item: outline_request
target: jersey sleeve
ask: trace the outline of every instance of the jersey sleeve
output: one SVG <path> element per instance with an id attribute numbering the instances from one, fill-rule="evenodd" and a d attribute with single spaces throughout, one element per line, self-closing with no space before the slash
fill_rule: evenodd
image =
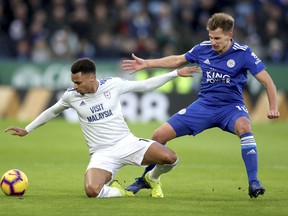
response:
<path id="1" fill-rule="evenodd" d="M 254 76 L 256 75 L 263 70 L 267 68 L 266 67 L 259 57 L 249 48 L 249 49 L 246 55 L 245 62 L 246 60 L 245 66 L 250 73 Z"/>
<path id="2" fill-rule="evenodd" d="M 46 123 L 53 118 L 54 118 L 57 116 L 66 109 L 70 107 L 69 106 L 67 102 L 67 96 L 68 98 L 67 92 L 65 92 L 61 99 L 56 103 L 52 106 L 41 113 L 38 117 L 25 127 L 25 130 L 29 133 L 33 130 L 42 125 Z"/>
<path id="3" fill-rule="evenodd" d="M 185 57 L 188 62 L 193 63 L 198 63 L 198 57 L 197 57 L 200 51 L 200 44 L 196 45 L 192 48 L 192 49 L 185 53 Z"/>
<path id="4" fill-rule="evenodd" d="M 177 77 L 178 75 L 177 70 L 174 70 L 174 71 L 167 73 L 154 77 L 145 80 L 137 81 L 133 81 L 123 80 L 119 81 L 121 86 L 121 88 L 120 90 L 123 95 L 123 93 L 132 92 L 136 92 L 147 91 L 155 89 L 163 85 L 169 81 Z"/>

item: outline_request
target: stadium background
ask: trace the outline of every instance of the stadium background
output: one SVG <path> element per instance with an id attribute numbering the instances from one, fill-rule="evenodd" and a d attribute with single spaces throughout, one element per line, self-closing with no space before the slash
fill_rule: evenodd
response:
<path id="1" fill-rule="evenodd" d="M 22 198 L 8 197 L 0 193 L 0 215 L 43 216 L 57 215 L 82 216 L 100 215 L 135 216 L 153 215 L 162 216 L 189 215 L 205 216 L 242 215 L 287 216 L 288 211 L 287 164 L 287 115 L 287 67 L 287 0 L 272 1 L 264 0 L 182 0 L 150 1 L 108 0 L 104 1 L 80 0 L 0 0 L 0 126 L 2 130 L 11 124 L 23 127 L 42 110 L 53 103 L 70 84 L 70 65 L 76 58 L 87 56 L 93 58 L 97 64 L 97 76 L 102 77 L 117 75 L 132 79 L 141 79 L 164 72 L 160 70 L 143 71 L 131 76 L 121 71 L 119 65 L 122 58 L 130 58 L 132 51 L 142 58 L 152 58 L 172 54 L 179 54 L 185 52 L 198 42 L 208 39 L 204 24 L 209 16 L 216 11 L 225 11 L 230 13 L 236 18 L 235 40 L 250 45 L 266 64 L 279 90 L 279 106 L 281 113 L 281 121 L 256 122 L 266 121 L 267 99 L 262 89 L 253 78 L 249 80 L 245 95 L 250 113 L 253 114 L 253 130 L 256 136 L 259 153 L 259 177 L 268 191 L 258 199 L 250 199 L 247 195 L 247 178 L 239 150 L 239 139 L 234 135 L 221 132 L 216 128 L 204 132 L 194 137 L 186 136 L 169 142 L 168 146 L 179 155 L 180 161 L 176 169 L 161 180 L 166 199 L 151 199 L 149 190 L 141 190 L 135 198 L 107 199 L 87 199 L 83 187 L 83 176 L 89 160 L 87 149 L 79 124 L 69 124 L 62 118 L 56 119 L 35 131 L 24 139 L 0 132 L 0 174 L 15 167 L 25 172 L 29 179 L 29 189 Z M 142 112 L 149 114 L 157 113 L 162 118 L 173 113 L 190 103 L 196 96 L 199 89 L 199 76 L 192 79 L 178 78 L 158 90 L 141 95 L 128 94 L 123 97 L 124 111 L 128 119 L 136 122 L 128 122 L 130 129 L 136 136 L 149 138 L 155 129 L 163 122 L 149 121 L 154 116 L 145 116 Z M 126 166 L 115 177 L 126 187 L 143 171 L 140 167 Z M 63 116 L 71 121 L 75 121 L 75 114 L 67 112 Z M 155 112 L 157 101 L 161 106 L 160 113 Z"/>
<path id="2" fill-rule="evenodd" d="M 287 33 L 288 25 L 288 0 L 243 0 L 239 1 L 219 0 L 191 0 L 167 1 L 153 0 L 149 1 L 115 0 L 111 1 L 89 0 L 1 0 L 0 5 L 0 98 L 0 118 L 9 118 L 23 120 L 31 120 L 47 107 L 53 104 L 71 84 L 70 77 L 70 65 L 76 59 L 82 57 L 89 57 L 96 61 L 97 69 L 97 78 L 103 78 L 109 76 L 119 76 L 129 79 L 139 80 L 162 73 L 167 71 L 158 69 L 140 72 L 134 75 L 130 75 L 121 71 L 120 65 L 123 58 L 131 58 L 131 53 L 135 53 L 142 58 L 156 58 L 173 54 L 180 54 L 186 52 L 196 44 L 207 39 L 206 22 L 211 14 L 221 11 L 227 12 L 235 17 L 235 27 L 234 40 L 251 46 L 256 54 L 264 61 L 279 90 L 279 107 L 281 114 L 281 120 L 288 120 L 288 104 L 287 99 L 288 85 L 288 41 Z M 167 117 L 184 107 L 191 101 L 196 98 L 201 78 L 197 76 L 192 79 L 179 78 L 167 84 L 156 91 L 142 94 L 131 93 L 123 96 L 122 101 L 124 114 L 128 121 L 141 121 L 145 122 L 153 120 L 165 121 Z M 266 121 L 267 99 L 261 87 L 254 79 L 250 77 L 245 94 L 246 105 L 254 121 Z M 69 111 L 64 113 L 64 117 L 70 121 L 77 121 L 73 112 Z"/>

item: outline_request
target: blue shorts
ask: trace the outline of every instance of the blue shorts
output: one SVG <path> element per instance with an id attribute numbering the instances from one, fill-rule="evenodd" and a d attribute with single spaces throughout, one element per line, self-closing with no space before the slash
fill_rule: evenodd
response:
<path id="1" fill-rule="evenodd" d="M 235 134 L 234 129 L 235 123 L 238 118 L 242 117 L 246 117 L 250 119 L 248 112 L 244 104 L 230 104 L 226 106 L 208 106 L 198 101 L 196 101 L 186 108 L 181 110 L 177 113 L 170 117 L 167 121 L 174 129 L 176 133 L 176 137 L 187 135 L 192 135 L 194 136 L 203 131 L 210 128 L 216 127 L 220 128 L 225 131 Z"/>

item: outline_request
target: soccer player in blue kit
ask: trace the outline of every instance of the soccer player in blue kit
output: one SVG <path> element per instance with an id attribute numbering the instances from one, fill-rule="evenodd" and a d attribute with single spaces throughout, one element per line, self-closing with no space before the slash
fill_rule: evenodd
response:
<path id="1" fill-rule="evenodd" d="M 180 55 L 173 55 L 157 59 L 152 59 L 144 60 L 132 54 L 133 60 L 124 60 L 122 65 L 123 69 L 131 71 L 131 73 L 147 68 L 177 68 L 185 65 L 189 63 L 198 64 L 202 70 L 202 74 L 201 89 L 198 95 L 198 99 L 171 117 L 154 132 L 152 139 L 164 144 L 170 140 L 186 135 L 195 135 L 209 128 L 218 127 L 223 130 L 234 134 L 239 137 L 241 145 L 242 156 L 248 176 L 248 184 L 249 182 L 248 194 L 252 199 L 264 194 L 265 190 L 258 179 L 258 159 L 256 143 L 251 127 L 250 117 L 244 103 L 242 93 L 247 80 L 247 73 L 250 72 L 265 88 L 267 93 L 269 104 L 269 109 L 266 116 L 270 119 L 279 118 L 280 114 L 277 107 L 277 90 L 270 76 L 267 72 L 264 63 L 253 52 L 249 46 L 240 44 L 233 40 L 234 18 L 226 13 L 216 13 L 210 17 L 207 23 L 207 28 L 210 41 L 204 41 L 194 47 L 184 54 Z M 136 194 L 141 188 L 149 188 L 144 177 L 154 165 L 150 165 L 145 170 L 142 176 L 137 178 L 135 182 L 126 188 Z"/>

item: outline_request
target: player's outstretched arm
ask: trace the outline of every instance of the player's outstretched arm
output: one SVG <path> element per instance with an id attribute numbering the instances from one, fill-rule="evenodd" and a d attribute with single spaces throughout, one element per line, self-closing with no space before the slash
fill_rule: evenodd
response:
<path id="1" fill-rule="evenodd" d="M 181 55 L 173 55 L 161 58 L 155 59 L 143 59 L 138 57 L 134 54 L 132 54 L 132 56 L 133 60 L 123 60 L 122 65 L 122 69 L 126 71 L 130 71 L 129 73 L 131 74 L 146 68 L 160 68 L 175 69 L 187 64 L 189 64 L 188 63 L 185 57 L 185 54 Z"/>
<path id="2" fill-rule="evenodd" d="M 24 129 L 18 127 L 12 126 L 9 127 L 4 130 L 4 132 L 13 131 L 12 134 L 12 135 L 16 135 L 22 137 L 28 134 L 28 132 Z"/>
<path id="3" fill-rule="evenodd" d="M 191 67 L 185 67 L 178 69 L 172 71 L 164 74 L 149 78 L 149 79 L 137 81 L 127 81 L 124 89 L 122 93 L 124 93 L 134 91 L 149 91 L 157 88 L 163 85 L 169 81 L 174 79 L 179 76 L 184 77 L 193 77 L 194 73 L 200 73 L 201 71 L 198 67 L 194 66 L 189 66 Z"/>
<path id="4" fill-rule="evenodd" d="M 53 118 L 54 118 L 66 108 L 67 107 L 63 106 L 58 102 L 51 107 L 42 112 L 41 114 L 28 125 L 24 128 L 26 129 L 18 128 L 20 127 L 11 126 L 5 129 L 4 132 L 12 131 L 12 135 L 23 136 L 27 135 L 29 133 L 33 130 L 43 125 L 47 122 Z"/>

